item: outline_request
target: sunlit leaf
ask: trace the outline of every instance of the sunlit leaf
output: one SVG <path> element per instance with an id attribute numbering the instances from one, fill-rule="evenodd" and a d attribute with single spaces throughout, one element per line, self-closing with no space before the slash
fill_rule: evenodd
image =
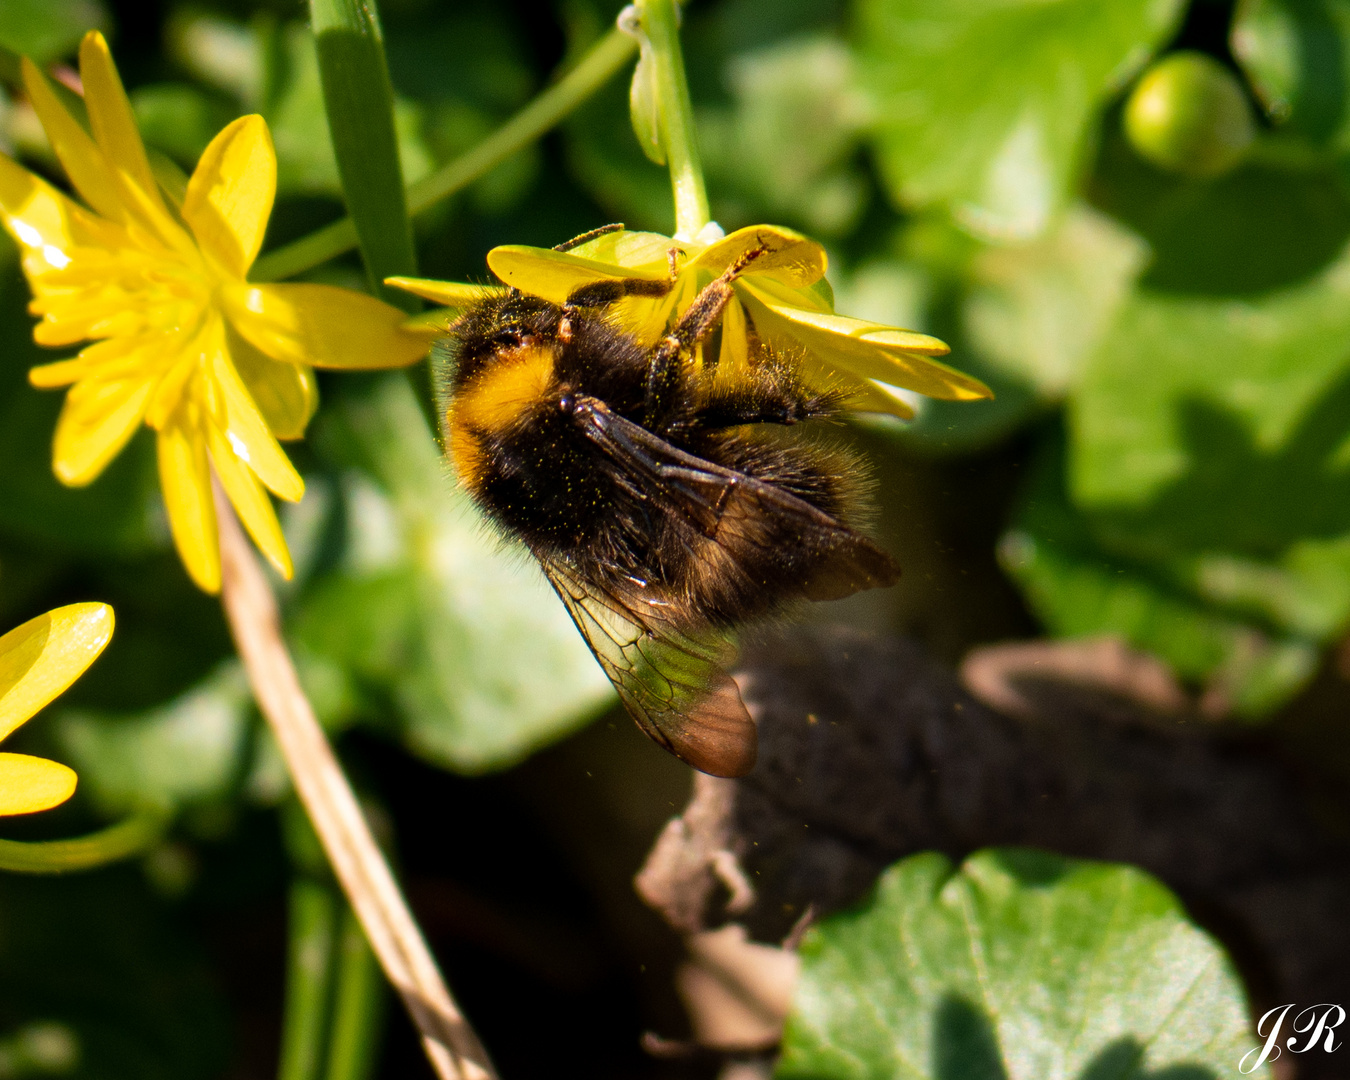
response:
<path id="1" fill-rule="evenodd" d="M 1043 238 L 1021 245 L 987 247 L 975 258 L 970 268 L 971 288 L 963 312 L 971 342 L 981 356 L 1034 385 L 1044 395 L 1057 398 L 1076 385 L 1084 362 L 1108 332 L 1148 258 L 1147 245 L 1105 216 L 1082 207 L 1074 207 L 1055 230 Z"/>
<path id="2" fill-rule="evenodd" d="M 731 226 L 747 217 L 746 203 L 765 208 L 762 218 L 800 223 L 817 235 L 837 235 L 854 225 L 865 206 L 869 189 L 852 162 L 868 120 L 867 101 L 857 88 L 852 54 L 838 39 L 821 34 L 795 39 L 736 57 L 727 70 L 734 103 L 729 109 L 705 109 L 699 113 L 699 131 L 715 203 L 715 216 Z"/>
<path id="3" fill-rule="evenodd" d="M 939 853 L 918 854 L 888 869 L 861 908 L 829 918 L 809 931 L 801 946 L 802 972 L 776 1077 L 818 1080 L 1087 1080 L 1101 1076 L 1162 1077 L 1191 1080 L 1230 1075 L 1255 1042 L 1248 1032 L 1247 1004 L 1231 963 L 1216 944 L 1188 921 L 1178 900 L 1152 878 L 1131 867 L 1071 860 L 1040 852 L 1005 849 L 979 852 L 957 869 Z"/>
<path id="4" fill-rule="evenodd" d="M 969 228 L 997 237 L 1029 237 L 1039 233 L 1066 203 L 1079 171 L 1095 111 L 1170 34 L 1183 7 L 1179 0 L 1064 0 L 1050 5 L 1037 0 L 954 4 L 944 0 L 864 0 L 859 6 L 856 42 L 863 85 L 875 99 L 874 144 L 889 192 L 905 205 L 947 205 Z"/>

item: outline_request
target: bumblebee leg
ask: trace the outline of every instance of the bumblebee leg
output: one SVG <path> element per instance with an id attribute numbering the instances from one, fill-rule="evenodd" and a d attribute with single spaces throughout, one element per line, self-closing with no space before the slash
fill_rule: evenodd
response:
<path id="1" fill-rule="evenodd" d="M 791 425 L 808 420 L 835 416 L 840 412 L 841 395 L 829 392 L 818 393 L 803 385 L 786 380 L 776 380 L 714 393 L 690 416 L 678 426 L 688 430 L 712 430 L 743 425 L 769 423 L 783 425 Z"/>
<path id="2" fill-rule="evenodd" d="M 564 304 L 564 308 L 603 307 L 630 296 L 660 297 L 669 293 L 672 287 L 672 281 L 661 279 L 622 278 L 603 280 L 580 286 L 569 294 Z"/>
<path id="3" fill-rule="evenodd" d="M 579 309 L 605 307 L 627 296 L 647 296 L 658 297 L 666 295 L 672 287 L 671 281 L 634 278 L 601 280 L 581 286 L 571 292 L 562 306 L 563 315 L 558 328 L 558 336 L 564 344 L 571 340 L 574 315 Z"/>
<path id="4" fill-rule="evenodd" d="M 678 361 L 681 355 L 689 353 L 712 332 L 733 295 L 732 282 L 756 259 L 769 249 L 761 246 L 745 252 L 730 264 L 720 276 L 702 289 L 669 334 L 658 343 L 653 350 L 649 362 L 645 391 L 645 411 L 648 424 L 657 421 L 664 400 L 669 400 L 669 391 L 678 376 Z"/>

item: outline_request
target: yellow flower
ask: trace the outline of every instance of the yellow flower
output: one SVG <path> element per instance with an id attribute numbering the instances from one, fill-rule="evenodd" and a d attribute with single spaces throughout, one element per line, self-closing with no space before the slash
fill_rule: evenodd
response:
<path id="1" fill-rule="evenodd" d="M 834 314 L 832 293 L 825 279 L 826 255 L 820 244 L 783 227 L 762 225 L 745 228 L 707 243 L 674 240 L 659 234 L 619 230 L 606 233 L 567 252 L 521 246 L 496 247 L 487 255 L 489 268 L 505 284 L 559 304 L 579 286 L 603 280 L 633 279 L 670 280 L 670 251 L 676 250 L 677 275 L 671 291 L 663 297 L 628 297 L 616 305 L 614 319 L 646 343 L 653 343 L 689 307 L 698 291 L 722 273 L 736 258 L 757 247 L 764 250 L 733 283 L 734 298 L 724 312 L 717 370 L 732 372 L 752 361 L 754 338 L 765 341 L 784 355 L 796 358 L 805 377 L 849 388 L 851 408 L 910 418 L 914 413 L 895 387 L 946 400 L 971 400 L 993 396 L 981 382 L 933 359 L 950 351 L 946 344 L 931 336 Z M 452 307 L 462 307 L 482 294 L 484 287 L 393 277 L 389 283 Z"/>
<path id="2" fill-rule="evenodd" d="M 113 634 L 113 609 L 102 603 L 82 603 L 59 608 L 37 617 L 0 637 L 0 740 L 6 737 L 71 685 L 101 653 Z M 63 764 L 22 754 L 0 753 L 0 815 L 26 814 L 54 807 L 68 799 L 76 787 L 76 774 Z"/>
<path id="3" fill-rule="evenodd" d="M 300 437 L 318 401 L 312 367 L 385 368 L 414 362 L 426 352 L 427 337 L 401 329 L 405 314 L 369 296 L 317 284 L 250 285 L 245 277 L 260 248 L 275 194 L 276 158 L 263 118 L 249 115 L 231 123 L 209 144 L 179 201 L 157 183 L 105 40 L 91 31 L 79 51 L 91 135 L 65 108 L 40 70 L 23 61 L 25 90 L 83 207 L 0 154 L 0 221 L 20 245 L 38 322 L 33 337 L 42 345 L 64 346 L 93 339 L 76 357 L 32 369 L 29 381 L 41 389 L 71 385 L 54 437 L 53 469 L 64 483 L 78 487 L 94 480 L 144 421 L 156 431 L 160 479 L 174 541 L 189 572 L 200 587 L 214 593 L 220 586 L 220 560 L 211 482 L 212 470 L 255 541 L 282 574 L 291 575 L 290 556 L 266 490 L 292 502 L 303 496 L 303 482 L 276 440 Z"/>

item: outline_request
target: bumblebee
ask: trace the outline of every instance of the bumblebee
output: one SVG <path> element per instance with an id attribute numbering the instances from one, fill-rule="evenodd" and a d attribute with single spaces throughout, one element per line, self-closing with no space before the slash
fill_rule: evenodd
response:
<path id="1" fill-rule="evenodd" d="M 865 471 L 853 456 L 783 432 L 785 426 L 837 416 L 844 405 L 837 395 L 805 386 L 789 361 L 759 344 L 747 369 L 727 378 L 695 362 L 699 346 L 715 333 L 736 277 L 765 252 L 749 249 L 701 291 L 666 336 L 647 348 L 608 317 L 609 307 L 626 296 L 666 294 L 672 282 L 641 279 L 604 280 L 578 287 L 561 306 L 512 288 L 469 306 L 450 327 L 445 370 L 447 449 L 460 481 L 491 523 L 532 552 L 631 715 L 646 734 L 693 767 L 716 776 L 744 776 L 755 762 L 756 729 L 727 670 L 735 660 L 734 627 L 773 615 L 794 601 L 834 599 L 895 582 L 900 571 L 886 553 L 854 529 Z M 619 225 L 559 245 L 565 251 Z"/>

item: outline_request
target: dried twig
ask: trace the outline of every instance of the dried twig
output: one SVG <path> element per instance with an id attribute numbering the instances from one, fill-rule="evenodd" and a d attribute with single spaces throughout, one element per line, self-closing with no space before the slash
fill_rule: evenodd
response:
<path id="1" fill-rule="evenodd" d="M 443 1080 L 495 1080 L 496 1073 L 480 1041 L 458 1009 L 359 808 L 358 803 L 300 685 L 282 634 L 275 597 L 229 504 L 217 485 L 216 502 L 222 562 L 222 601 L 235 643 L 260 707 L 280 747 L 297 790 L 343 888 L 389 981 L 401 996 L 419 1032 L 432 1065 Z"/>

